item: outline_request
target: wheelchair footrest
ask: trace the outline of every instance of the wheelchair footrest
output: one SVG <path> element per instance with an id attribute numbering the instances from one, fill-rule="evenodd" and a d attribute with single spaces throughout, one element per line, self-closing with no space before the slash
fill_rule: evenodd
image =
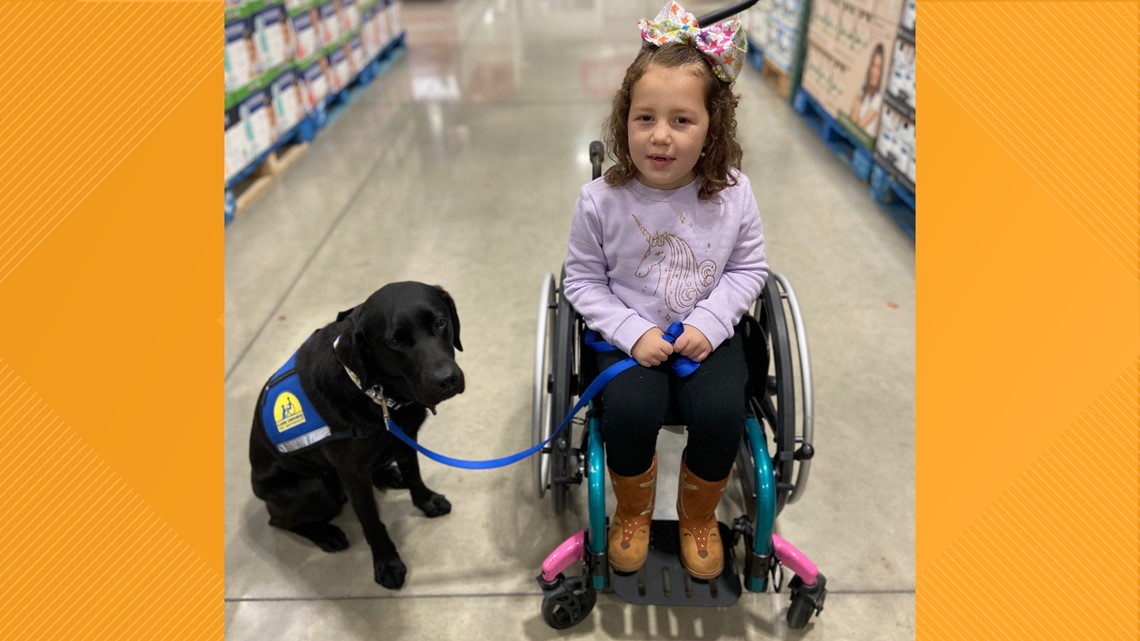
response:
<path id="1" fill-rule="evenodd" d="M 615 592 L 625 601 L 633 604 L 705 606 L 728 606 L 734 604 L 740 597 L 742 590 L 735 562 L 731 529 L 723 523 L 718 523 L 724 548 L 725 569 L 717 579 L 707 581 L 695 579 L 684 569 L 680 557 L 680 544 L 677 520 L 654 520 L 651 524 L 649 553 L 645 565 L 636 573 L 611 572 L 611 584 Z"/>

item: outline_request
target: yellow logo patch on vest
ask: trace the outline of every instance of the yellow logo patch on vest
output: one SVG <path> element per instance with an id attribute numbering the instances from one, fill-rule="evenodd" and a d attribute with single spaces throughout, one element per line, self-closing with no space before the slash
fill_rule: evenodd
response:
<path id="1" fill-rule="evenodd" d="M 274 417 L 279 432 L 283 432 L 289 429 L 305 422 L 305 416 L 300 402 L 295 395 L 289 392 L 283 392 L 277 396 L 274 405 Z"/>

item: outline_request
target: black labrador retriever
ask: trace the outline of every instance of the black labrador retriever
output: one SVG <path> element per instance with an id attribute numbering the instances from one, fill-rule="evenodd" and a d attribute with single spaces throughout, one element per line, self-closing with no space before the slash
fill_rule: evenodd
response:
<path id="1" fill-rule="evenodd" d="M 265 387 L 251 429 L 250 450 L 253 493 L 266 503 L 272 525 L 308 538 L 328 553 L 348 548 L 348 539 L 331 521 L 350 500 L 372 552 L 375 581 L 388 589 L 401 588 L 407 571 L 380 518 L 372 487 L 392 486 L 409 488 L 414 505 L 431 518 L 450 513 L 451 506 L 445 497 L 427 488 L 421 477 L 416 451 L 386 431 L 384 404 L 394 423 L 414 439 L 429 409 L 464 390 L 464 375 L 454 359 L 455 350 L 462 350 L 458 315 L 452 297 L 441 288 L 414 282 L 391 283 L 372 294 L 363 304 L 339 314 L 336 321 L 315 332 Z"/>

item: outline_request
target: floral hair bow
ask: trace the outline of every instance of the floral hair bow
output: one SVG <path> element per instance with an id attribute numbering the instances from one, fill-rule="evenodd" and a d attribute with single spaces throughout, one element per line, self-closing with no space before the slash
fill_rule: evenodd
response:
<path id="1" fill-rule="evenodd" d="M 747 49 L 747 42 L 737 18 L 705 28 L 700 28 L 694 15 L 672 0 L 659 12 L 654 21 L 640 19 L 639 24 L 643 40 L 656 45 L 671 43 L 691 44 L 706 55 L 716 76 L 721 80 L 729 83 L 734 82 L 742 66 Z"/>

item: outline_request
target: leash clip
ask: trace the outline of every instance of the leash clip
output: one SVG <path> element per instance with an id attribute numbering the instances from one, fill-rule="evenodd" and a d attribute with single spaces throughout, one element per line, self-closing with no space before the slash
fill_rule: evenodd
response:
<path id="1" fill-rule="evenodd" d="M 374 386 L 365 392 L 373 401 L 381 407 L 386 431 L 388 430 L 388 423 L 390 419 L 390 406 L 391 400 L 384 397 L 382 388 L 378 386 Z"/>

